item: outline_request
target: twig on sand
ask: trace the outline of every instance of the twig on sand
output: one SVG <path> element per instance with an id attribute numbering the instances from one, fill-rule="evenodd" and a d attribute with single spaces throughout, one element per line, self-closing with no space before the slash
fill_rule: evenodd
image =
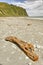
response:
<path id="1" fill-rule="evenodd" d="M 5 40 L 8 41 L 9 41 L 18 45 L 24 52 L 31 60 L 36 61 L 38 60 L 38 58 L 37 54 L 34 53 L 34 46 L 33 45 L 29 43 L 28 45 L 28 43 L 18 39 L 19 38 L 17 38 L 13 36 L 8 36 L 10 37 L 6 37 Z"/>

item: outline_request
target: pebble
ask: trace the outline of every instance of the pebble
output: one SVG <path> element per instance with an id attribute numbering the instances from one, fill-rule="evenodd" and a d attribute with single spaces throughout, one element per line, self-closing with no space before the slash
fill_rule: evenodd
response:
<path id="1" fill-rule="evenodd" d="M 27 64 L 30 65 L 32 65 L 32 63 Z"/>
<path id="2" fill-rule="evenodd" d="M 37 45 L 35 46 L 38 48 L 39 48 L 43 49 L 43 46 Z"/>
<path id="3" fill-rule="evenodd" d="M 34 45 L 35 48 L 40 48 L 40 45 Z"/>
<path id="4" fill-rule="evenodd" d="M 26 58 L 27 59 L 28 59 L 27 55 Z"/>
<path id="5" fill-rule="evenodd" d="M 34 41 L 37 43 L 38 43 L 38 41 Z"/>
<path id="6" fill-rule="evenodd" d="M 40 48 L 40 45 L 36 45 L 37 48 Z"/>

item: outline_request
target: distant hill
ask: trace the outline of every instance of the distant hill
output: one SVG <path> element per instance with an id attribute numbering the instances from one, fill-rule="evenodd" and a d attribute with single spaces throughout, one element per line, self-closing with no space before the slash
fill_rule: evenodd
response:
<path id="1" fill-rule="evenodd" d="M 26 10 L 21 7 L 10 4 L 2 2 L 0 2 L 0 17 L 3 16 L 28 16 L 26 12 Z"/>

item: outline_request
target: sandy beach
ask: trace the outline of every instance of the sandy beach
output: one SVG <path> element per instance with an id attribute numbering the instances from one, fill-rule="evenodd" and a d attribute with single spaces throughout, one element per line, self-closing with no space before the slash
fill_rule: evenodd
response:
<path id="1" fill-rule="evenodd" d="M 39 65 L 43 65 L 43 19 L 35 19 L 24 17 L 0 17 L 0 65 L 37 65 L 35 64 Z M 8 36 L 15 36 L 20 39 L 27 42 L 32 43 L 34 46 L 35 52 L 39 57 L 38 61 L 34 62 L 28 57 L 24 54 L 24 53 L 19 47 L 14 44 L 10 43 L 12 42 L 6 41 L 5 42 L 5 38 Z"/>

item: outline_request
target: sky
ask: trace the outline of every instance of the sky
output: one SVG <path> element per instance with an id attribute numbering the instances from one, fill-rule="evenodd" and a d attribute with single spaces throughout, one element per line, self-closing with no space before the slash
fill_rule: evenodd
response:
<path id="1" fill-rule="evenodd" d="M 29 16 L 43 16 L 43 0 L 0 0 L 0 2 L 4 2 L 11 3 L 11 4 L 19 6 L 25 8 Z"/>

